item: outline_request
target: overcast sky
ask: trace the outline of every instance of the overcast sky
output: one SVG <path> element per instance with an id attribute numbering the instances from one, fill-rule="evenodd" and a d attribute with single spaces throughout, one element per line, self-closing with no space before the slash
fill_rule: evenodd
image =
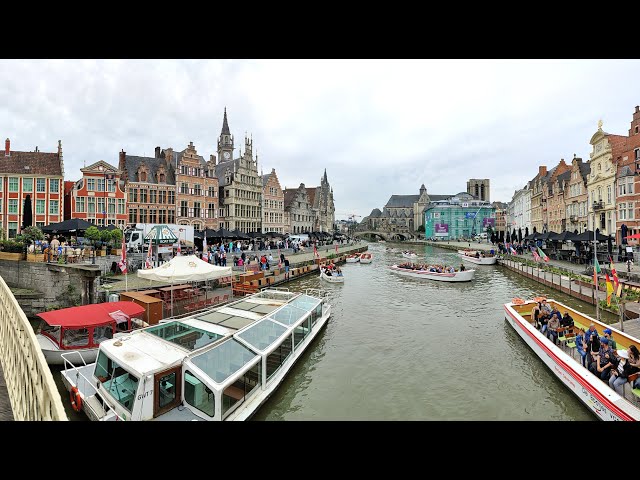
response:
<path id="1" fill-rule="evenodd" d="M 325 167 L 334 195 L 338 220 L 350 213 L 366 216 L 375 207 L 382 209 L 391 194 L 417 194 L 421 183 L 433 194 L 454 194 L 465 190 L 469 178 L 490 178 L 491 200 L 507 201 L 535 175 L 540 164 L 552 168 L 562 157 L 569 162 L 574 153 L 587 161 L 590 150 L 589 141 L 601 118 L 606 132 L 627 135 L 635 105 L 640 104 L 640 60 L 136 60 L 0 60 L 0 135 L 10 138 L 13 150 L 55 152 L 58 139 L 62 140 L 66 180 L 80 179 L 80 168 L 102 159 L 116 166 L 121 148 L 129 154 L 153 156 L 155 146 L 183 150 L 191 140 L 205 160 L 215 151 L 225 105 L 236 148 L 243 148 L 245 131 L 252 136 L 264 174 L 275 168 L 283 187 L 318 186 Z"/>

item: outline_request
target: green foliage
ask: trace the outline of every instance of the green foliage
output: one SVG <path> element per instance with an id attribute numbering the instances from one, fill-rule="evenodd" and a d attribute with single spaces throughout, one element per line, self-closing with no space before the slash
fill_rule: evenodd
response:
<path id="1" fill-rule="evenodd" d="M 44 240 L 44 234 L 40 228 L 36 226 L 29 226 L 22 230 L 22 235 L 26 243 L 29 244 L 34 243 L 35 240 Z"/>
<path id="2" fill-rule="evenodd" d="M 100 239 L 104 244 L 109 243 L 112 239 L 112 235 L 111 231 L 105 229 L 105 230 L 100 231 Z"/>
<path id="3" fill-rule="evenodd" d="M 92 243 L 101 239 L 101 233 L 99 229 L 95 226 L 90 226 L 85 232 L 85 237 L 89 239 Z"/>
<path id="4" fill-rule="evenodd" d="M 4 229 L 0 227 L 0 240 L 4 240 L 5 238 L 5 233 Z"/>
<path id="5" fill-rule="evenodd" d="M 119 247 L 122 241 L 123 235 L 122 230 L 118 229 L 115 229 L 111 231 L 111 235 L 113 242 L 116 247 Z"/>
<path id="6" fill-rule="evenodd" d="M 0 241 L 0 249 L 5 252 L 10 253 L 24 253 L 24 244 L 21 242 L 19 242 L 9 239 Z"/>
<path id="7" fill-rule="evenodd" d="M 417 227 L 416 231 L 424 233 L 425 231 L 425 226 L 423 225 L 421 225 Z"/>

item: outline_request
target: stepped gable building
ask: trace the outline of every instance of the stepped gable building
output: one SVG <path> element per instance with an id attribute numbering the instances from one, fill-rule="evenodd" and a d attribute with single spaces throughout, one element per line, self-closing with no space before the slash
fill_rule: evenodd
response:
<path id="1" fill-rule="evenodd" d="M 238 229 L 243 232 L 255 232 L 262 231 L 262 200 L 263 187 L 261 175 L 258 170 L 258 156 L 253 158 L 253 145 L 252 138 L 245 137 L 245 151 L 234 159 L 234 138 L 231 134 L 228 124 L 227 113 L 225 108 L 221 133 L 218 140 L 218 164 L 214 166 L 215 174 L 219 183 L 219 206 L 220 226 L 230 230 Z"/>
<path id="2" fill-rule="evenodd" d="M 32 225 L 41 227 L 53 223 L 61 222 L 63 218 L 64 206 L 64 166 L 61 141 L 59 139 L 57 153 L 40 152 L 37 146 L 32 152 L 12 151 L 9 137 L 5 142 L 5 153 L 0 155 L 0 216 L 1 224 L 7 238 L 14 238 L 21 232 L 24 220 L 25 199 L 29 196 L 31 201 L 32 215 Z"/>
<path id="3" fill-rule="evenodd" d="M 284 193 L 280 185 L 275 169 L 273 169 L 270 173 L 262 176 L 263 194 L 262 193 L 263 203 L 262 233 L 271 232 L 285 233 L 284 210 Z"/>
<path id="4" fill-rule="evenodd" d="M 571 165 L 571 175 L 570 180 L 566 183 L 564 195 L 566 214 L 566 231 L 575 232 L 581 233 L 587 230 L 588 218 L 588 205 L 587 182 L 590 172 L 590 165 L 574 155 Z"/>
<path id="5" fill-rule="evenodd" d="M 288 229 L 287 233 L 294 234 L 307 233 L 313 231 L 314 215 L 312 207 L 312 203 L 304 183 L 301 183 L 297 189 L 284 189 L 285 229 Z"/>
<path id="6" fill-rule="evenodd" d="M 319 187 L 310 187 L 306 188 L 309 199 L 313 212 L 313 220 L 312 231 L 333 232 L 335 221 L 335 208 L 333 196 L 333 190 L 330 185 L 327 178 L 326 168 Z"/>
<path id="7" fill-rule="evenodd" d="M 161 152 L 160 147 L 156 147 L 154 157 L 137 156 L 129 155 L 123 150 L 119 153 L 119 162 L 118 169 L 125 186 L 127 209 L 128 216 L 127 225 L 131 227 L 138 223 L 176 223 L 176 188 L 175 163 L 169 159 L 174 158 L 172 148 Z"/>

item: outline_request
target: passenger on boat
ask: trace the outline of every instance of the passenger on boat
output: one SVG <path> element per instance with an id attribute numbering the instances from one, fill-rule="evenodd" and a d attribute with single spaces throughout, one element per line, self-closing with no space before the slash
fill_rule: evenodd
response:
<path id="1" fill-rule="evenodd" d="M 539 321 L 539 318 L 541 314 L 541 309 L 542 303 L 538 302 L 534 307 L 532 310 L 532 317 L 534 321 L 534 324 L 536 328 L 540 329 L 541 325 Z"/>
<path id="2" fill-rule="evenodd" d="M 585 339 L 585 333 L 584 329 L 580 328 L 577 335 L 575 339 L 576 348 L 581 357 L 583 367 L 587 368 L 586 362 L 587 352 L 587 345 Z"/>
<path id="3" fill-rule="evenodd" d="M 616 350 L 617 346 L 617 345 L 616 341 L 612 338 L 612 330 L 608 328 L 604 330 L 604 338 L 607 338 L 609 342 L 609 346 L 614 350 Z"/>
<path id="4" fill-rule="evenodd" d="M 635 345 L 630 345 L 628 350 L 629 356 L 629 364 L 634 367 L 638 368 L 640 371 L 640 353 L 638 349 Z M 633 388 L 640 388 L 640 376 L 634 381 Z"/>
<path id="5" fill-rule="evenodd" d="M 605 382 L 609 380 L 610 372 L 611 368 L 616 366 L 615 357 L 613 351 L 608 344 L 608 339 L 604 338 L 600 339 L 601 347 L 598 354 L 593 355 L 595 361 L 590 364 L 589 369 L 591 372 Z"/>
<path id="6" fill-rule="evenodd" d="M 465 271 L 466 269 L 464 265 L 464 264 L 461 263 L 460 267 L 460 271 Z"/>
<path id="7" fill-rule="evenodd" d="M 557 315 L 552 315 L 548 322 L 547 327 L 547 331 L 546 336 L 555 344 L 557 343 L 558 331 L 557 331 L 560 326 L 560 321 Z"/>
<path id="8" fill-rule="evenodd" d="M 565 311 L 564 315 L 561 320 L 560 322 L 562 327 L 567 328 L 571 327 L 575 324 L 573 319 L 568 312 L 569 311 Z"/>
<path id="9" fill-rule="evenodd" d="M 628 350 L 619 350 L 617 353 L 617 363 L 616 367 L 611 369 L 611 375 L 609 379 L 609 384 L 619 395 L 623 396 L 623 386 L 628 381 L 628 377 L 632 374 L 640 371 L 640 368 L 631 365 L 629 357 L 630 357 L 629 350 L 636 347 L 632 344 Z"/>
<path id="10" fill-rule="evenodd" d="M 600 338 L 593 322 L 585 333 L 586 342 L 587 344 L 587 362 L 589 366 L 594 360 L 593 354 L 598 352 L 600 348 Z"/>
<path id="11" fill-rule="evenodd" d="M 477 251 L 475 253 L 475 258 L 480 258 L 480 253 L 481 252 Z"/>

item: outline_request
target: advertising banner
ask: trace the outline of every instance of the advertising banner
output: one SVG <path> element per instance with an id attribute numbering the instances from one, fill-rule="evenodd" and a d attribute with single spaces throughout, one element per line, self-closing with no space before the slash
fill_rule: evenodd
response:
<path id="1" fill-rule="evenodd" d="M 465 218 L 472 219 L 476 217 L 476 212 L 465 212 Z"/>
<path id="2" fill-rule="evenodd" d="M 448 236 L 448 224 L 435 224 L 435 228 L 434 230 L 435 236 Z"/>
<path id="3" fill-rule="evenodd" d="M 483 220 L 483 227 L 488 227 L 486 226 L 490 225 L 493 227 L 495 227 L 495 218 L 493 218 L 485 217 Z"/>

